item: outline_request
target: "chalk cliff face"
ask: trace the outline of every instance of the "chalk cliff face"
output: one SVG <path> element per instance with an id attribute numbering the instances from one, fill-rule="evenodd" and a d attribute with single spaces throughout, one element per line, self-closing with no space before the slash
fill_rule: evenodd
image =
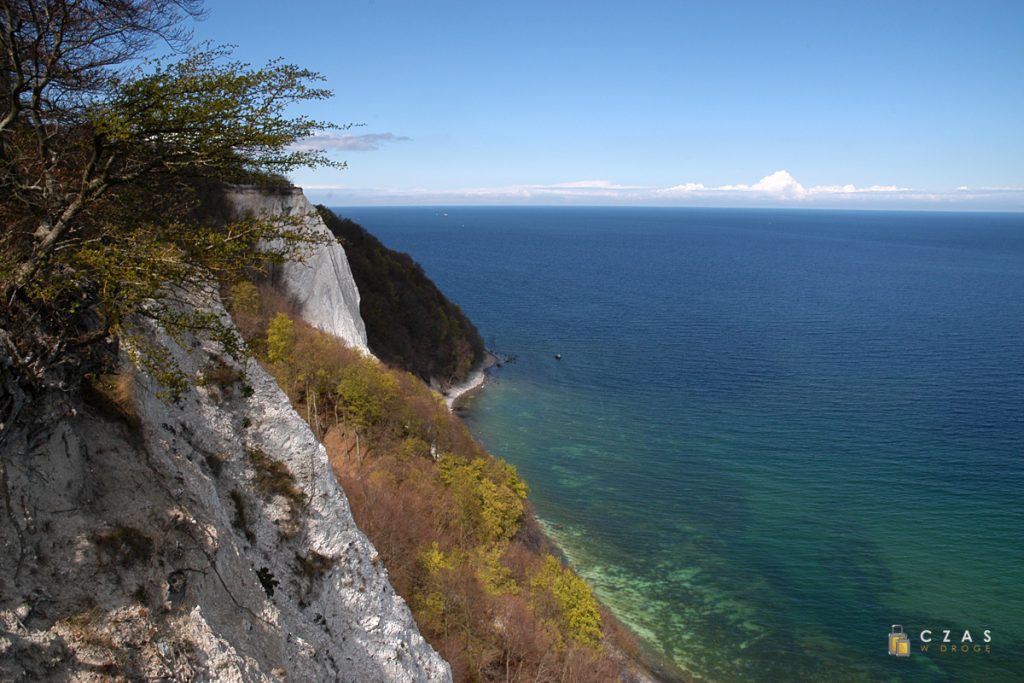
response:
<path id="1" fill-rule="evenodd" d="M 422 638 L 406 604 L 395 593 L 371 543 L 356 526 L 321 445 L 272 378 L 251 360 L 242 367 L 202 337 L 173 340 L 159 329 L 141 322 L 141 337 L 168 350 L 180 369 L 197 381 L 173 404 L 161 398 L 162 387 L 145 372 L 133 371 L 120 390 L 128 396 L 115 407 L 106 393 L 54 394 L 36 400 L 36 422 L 7 432 L 0 441 L 3 512 L 0 516 L 0 680 L 92 680 L 113 674 L 150 679 L 239 681 L 451 681 L 450 667 Z M 345 254 L 299 189 L 232 188 L 225 197 L 230 217 L 258 214 L 301 216 L 308 226 L 332 239 L 303 262 L 283 265 L 276 284 L 297 303 L 305 320 L 368 354 L 357 289 Z M 229 318 L 212 290 L 185 303 Z"/>
<path id="2" fill-rule="evenodd" d="M 224 194 L 233 217 L 239 218 L 249 214 L 262 215 L 304 216 L 305 225 L 329 238 L 330 244 L 318 247 L 304 263 L 287 263 L 280 269 L 278 284 L 282 290 L 296 301 L 305 320 L 317 328 L 343 339 L 348 345 L 369 354 L 365 326 L 360 314 L 360 297 L 344 250 L 324 224 L 321 218 L 299 188 L 261 188 L 233 187 Z"/>
<path id="3" fill-rule="evenodd" d="M 111 673 L 151 679 L 239 681 L 451 681 L 450 668 L 421 637 L 405 602 L 394 592 L 371 544 L 357 528 L 320 444 L 271 377 L 251 360 L 244 369 L 203 339 L 185 338 L 176 344 L 158 329 L 146 328 L 144 335 L 169 349 L 181 369 L 199 381 L 172 405 L 158 397 L 161 387 L 143 372 L 131 381 L 135 416 L 120 417 L 100 400 L 63 399 L 52 402 L 49 426 L 11 431 L 0 450 L 5 508 L 0 520 L 0 680 L 92 680 Z M 224 316 L 223 308 L 212 296 L 198 305 Z"/>

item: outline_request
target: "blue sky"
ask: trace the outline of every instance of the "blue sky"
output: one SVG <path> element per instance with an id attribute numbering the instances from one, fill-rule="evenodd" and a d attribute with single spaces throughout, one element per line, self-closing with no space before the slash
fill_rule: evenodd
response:
<path id="1" fill-rule="evenodd" d="M 332 204 L 616 204 L 1024 210 L 1024 2 L 642 2 L 398 2 L 390 0 L 293 3 L 223 0 L 208 3 L 208 17 L 196 25 L 196 38 L 237 45 L 236 56 L 256 64 L 278 56 L 325 74 L 335 98 L 305 109 L 315 117 L 366 125 L 314 141 L 350 164 L 347 170 L 297 171 L 292 178 L 315 200 Z"/>

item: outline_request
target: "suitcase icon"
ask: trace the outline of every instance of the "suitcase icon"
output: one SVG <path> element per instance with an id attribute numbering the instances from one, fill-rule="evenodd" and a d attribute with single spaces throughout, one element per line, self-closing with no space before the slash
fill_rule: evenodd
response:
<path id="1" fill-rule="evenodd" d="M 903 657 L 909 657 L 910 653 L 910 644 L 908 636 L 903 631 L 903 625 L 892 625 L 888 640 L 888 654 L 892 656 Z"/>

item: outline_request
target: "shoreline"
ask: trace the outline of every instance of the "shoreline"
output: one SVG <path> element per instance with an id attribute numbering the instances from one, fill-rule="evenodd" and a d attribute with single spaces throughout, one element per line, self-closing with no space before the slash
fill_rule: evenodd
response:
<path id="1" fill-rule="evenodd" d="M 620 618 L 614 614 L 612 608 L 598 598 L 598 602 L 614 621 L 616 628 L 624 630 L 635 642 L 640 652 L 630 653 L 620 647 L 616 647 L 618 656 L 631 662 L 634 667 L 633 677 L 630 683 L 690 683 L 696 680 L 668 658 L 654 650 Z M 452 387 L 442 395 L 450 410 L 454 412 L 456 402 L 481 389 L 487 384 L 489 370 L 502 364 L 499 359 L 492 351 L 485 350 L 484 360 L 476 367 L 464 381 Z M 542 543 L 559 558 L 561 562 L 567 566 L 572 567 L 569 555 L 548 528 L 546 523 L 536 515 L 531 502 L 527 499 L 530 510 L 526 524 L 540 538 Z"/>
<path id="2" fill-rule="evenodd" d="M 639 652 L 628 653 L 620 649 L 620 654 L 632 663 L 637 669 L 638 678 L 632 683 L 698 683 L 702 680 L 684 669 L 665 654 L 657 651 L 629 626 L 628 622 L 616 614 L 611 605 L 602 600 L 595 590 L 594 594 L 602 608 L 606 610 L 618 628 L 623 630 L 634 640 Z M 549 551 L 553 552 L 565 565 L 576 571 L 570 552 L 564 547 L 550 527 L 550 523 L 540 518 L 531 508 L 531 519 L 539 535 L 547 543 Z"/>
<path id="3" fill-rule="evenodd" d="M 451 387 L 442 393 L 445 402 L 450 410 L 454 410 L 456 401 L 483 387 L 487 381 L 487 371 L 498 364 L 498 359 L 496 355 L 485 349 L 483 360 L 470 373 L 464 381 Z"/>

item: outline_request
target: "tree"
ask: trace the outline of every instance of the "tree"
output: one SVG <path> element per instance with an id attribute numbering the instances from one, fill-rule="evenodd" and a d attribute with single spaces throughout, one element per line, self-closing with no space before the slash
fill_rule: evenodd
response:
<path id="1" fill-rule="evenodd" d="M 562 632 L 583 645 L 596 649 L 600 646 L 602 635 L 600 608 L 588 584 L 570 569 L 563 566 L 553 555 L 547 555 L 543 565 L 531 580 L 535 602 L 542 612 L 552 612 Z"/>
<path id="2" fill-rule="evenodd" d="M 359 429 L 366 429 L 376 426 L 387 419 L 398 396 L 398 382 L 394 376 L 381 370 L 373 359 L 364 357 L 342 369 L 337 389 L 338 398 L 347 419 Z"/>
<path id="3" fill-rule="evenodd" d="M 288 364 L 292 359 L 292 355 L 295 343 L 295 333 L 293 321 L 285 313 L 278 313 L 269 323 L 267 331 L 267 359 L 270 363 L 281 364 Z"/>
<path id="4" fill-rule="evenodd" d="M 19 389 L 65 385 L 114 341 L 130 333 L 130 316 L 143 315 L 156 319 L 169 331 L 207 330 L 236 353 L 238 343 L 216 316 L 186 310 L 176 304 L 191 292 L 233 280 L 254 267 L 292 257 L 316 240 L 301 227 L 301 216 L 291 220 L 250 219 L 224 226 L 202 218 L 198 208 L 217 182 L 271 181 L 299 166 L 336 165 L 318 151 L 292 147 L 293 142 L 335 125 L 288 113 L 292 104 L 329 97 L 316 73 L 278 61 L 259 68 L 230 60 L 229 51 L 204 46 L 181 52 L 190 38 L 181 21 L 200 12 L 198 0 L 0 0 L 0 293 L 0 422 L 6 423 L 17 410 Z M 180 52 L 172 61 L 140 61 L 140 54 L 157 41 L 165 41 Z M 155 350 L 141 347 L 140 361 L 174 374 Z"/>
<path id="5" fill-rule="evenodd" d="M 180 46 L 189 36 L 179 26 L 182 15 L 199 13 L 197 0 L 140 0 L 116 3 L 99 0 L 76 2 L 45 0 L 0 0 L 0 44 L 3 60 L 0 66 L 3 106 L 0 122 L 0 153 L 3 163 L 0 185 L 5 191 L 6 247 L 21 247 L 31 255 L 5 275 L 4 292 L 25 286 L 82 213 L 114 183 L 131 181 L 131 175 L 116 167 L 112 147 L 93 120 L 93 110 L 116 93 L 124 64 L 138 55 L 160 37 Z M 29 239 L 17 229 L 31 228 Z M 17 225 L 16 218 L 23 218 L 24 226 Z"/>

